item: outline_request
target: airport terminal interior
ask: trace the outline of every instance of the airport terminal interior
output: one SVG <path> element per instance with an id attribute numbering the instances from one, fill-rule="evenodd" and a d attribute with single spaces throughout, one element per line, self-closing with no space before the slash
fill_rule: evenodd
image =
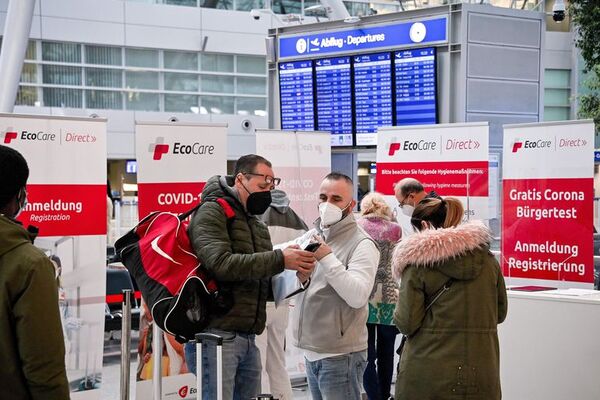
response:
<path id="1" fill-rule="evenodd" d="M 414 233 L 414 193 L 399 190 L 403 179 L 417 179 L 429 197 L 456 198 L 461 204 L 460 226 L 483 222 L 490 251 L 507 285 L 508 311 L 505 322 L 498 325 L 499 373 L 503 397 L 508 400 L 599 399 L 600 265 L 600 189 L 600 2 L 589 0 L 0 0 L 0 143 L 22 152 L 31 170 L 20 221 L 41 227 L 34 244 L 55 263 L 65 352 L 65 363 L 71 399 L 197 399 L 196 379 L 186 363 L 181 337 L 157 329 L 138 283 L 123 260 L 118 241 L 155 211 L 181 214 L 195 206 L 213 175 L 233 175 L 239 157 L 255 153 L 271 161 L 274 176 L 264 175 L 266 184 L 286 192 L 291 206 L 310 230 L 318 216 L 324 229 L 322 179 L 332 170 L 350 177 L 355 206 L 335 209 L 360 221 L 371 194 L 379 194 L 403 240 Z M 282 303 L 286 311 L 281 352 L 287 373 L 273 378 L 291 381 L 292 398 L 263 383 L 263 391 L 283 400 L 316 398 L 308 385 L 307 369 L 317 353 L 299 347 L 292 325 L 293 313 L 303 307 L 311 288 L 305 297 L 294 296 Z M 389 395 L 404 391 L 395 368 L 400 358 L 394 353 Z M 371 301 L 387 289 L 374 284 L 368 305 L 350 307 L 374 314 Z M 374 400 L 367 384 L 360 387 L 360 398 Z M 404 342 L 400 334 L 390 339 L 393 352 Z M 123 289 L 132 291 L 132 301 L 124 302 Z M 459 372 L 458 385 L 472 378 Z M 162 347 L 162 357 L 154 357 L 157 344 Z"/>

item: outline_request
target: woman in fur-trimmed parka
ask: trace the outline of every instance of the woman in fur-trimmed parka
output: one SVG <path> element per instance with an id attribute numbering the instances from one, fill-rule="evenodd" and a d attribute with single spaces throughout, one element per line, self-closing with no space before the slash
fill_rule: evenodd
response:
<path id="1" fill-rule="evenodd" d="M 463 215 L 463 207 L 457 198 L 425 199 L 415 209 L 411 221 L 418 232 L 400 242 L 394 251 L 393 262 L 394 276 L 401 279 L 400 291 L 394 321 L 400 331 L 408 336 L 401 358 L 395 390 L 395 398 L 405 400 L 479 399 L 494 400 L 501 398 L 497 325 L 505 319 L 507 311 L 507 299 L 504 280 L 497 261 L 489 250 L 491 236 L 488 228 L 480 220 L 459 225 Z M 445 285 L 448 289 L 438 297 L 429 310 L 425 308 Z"/>

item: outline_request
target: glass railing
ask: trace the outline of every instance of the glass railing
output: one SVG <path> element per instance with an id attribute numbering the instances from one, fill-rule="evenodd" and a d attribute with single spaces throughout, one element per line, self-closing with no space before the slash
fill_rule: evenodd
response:
<path id="1" fill-rule="evenodd" d="M 360 16 L 389 13 L 458 3 L 487 4 L 498 7 L 530 10 L 535 9 L 544 10 L 543 2 L 532 0 L 369 0 L 344 0 L 343 2 L 351 15 Z M 152 4 L 158 4 L 209 8 L 242 11 L 271 7 L 276 14 L 293 14 L 304 15 L 304 9 L 320 4 L 319 0 L 126 0 L 128 1 Z M 316 15 L 321 16 L 324 15 L 316 10 Z"/>

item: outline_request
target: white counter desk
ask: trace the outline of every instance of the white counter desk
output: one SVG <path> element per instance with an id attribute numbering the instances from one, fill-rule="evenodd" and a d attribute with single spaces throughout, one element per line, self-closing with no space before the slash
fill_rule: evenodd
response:
<path id="1" fill-rule="evenodd" d="M 600 400 L 600 292 L 580 289 L 568 289 L 539 292 L 508 291 L 508 315 L 506 320 L 499 328 L 501 375 L 503 400 Z"/>

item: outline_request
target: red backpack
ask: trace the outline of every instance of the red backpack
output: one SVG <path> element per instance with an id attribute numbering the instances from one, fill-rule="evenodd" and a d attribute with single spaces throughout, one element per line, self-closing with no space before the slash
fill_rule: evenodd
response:
<path id="1" fill-rule="evenodd" d="M 174 336 L 181 343 L 192 339 L 209 324 L 211 315 L 221 315 L 227 312 L 230 307 L 227 300 L 220 296 L 217 283 L 201 265 L 192 247 L 187 233 L 188 223 L 187 218 L 203 204 L 202 202 L 191 210 L 181 215 L 165 212 L 155 212 L 148 215 L 133 229 L 116 241 L 115 246 L 118 257 L 134 278 L 151 313 L 154 321 L 162 330 Z M 235 212 L 225 199 L 220 198 L 215 201 L 220 205 L 229 222 L 234 218 Z"/>

